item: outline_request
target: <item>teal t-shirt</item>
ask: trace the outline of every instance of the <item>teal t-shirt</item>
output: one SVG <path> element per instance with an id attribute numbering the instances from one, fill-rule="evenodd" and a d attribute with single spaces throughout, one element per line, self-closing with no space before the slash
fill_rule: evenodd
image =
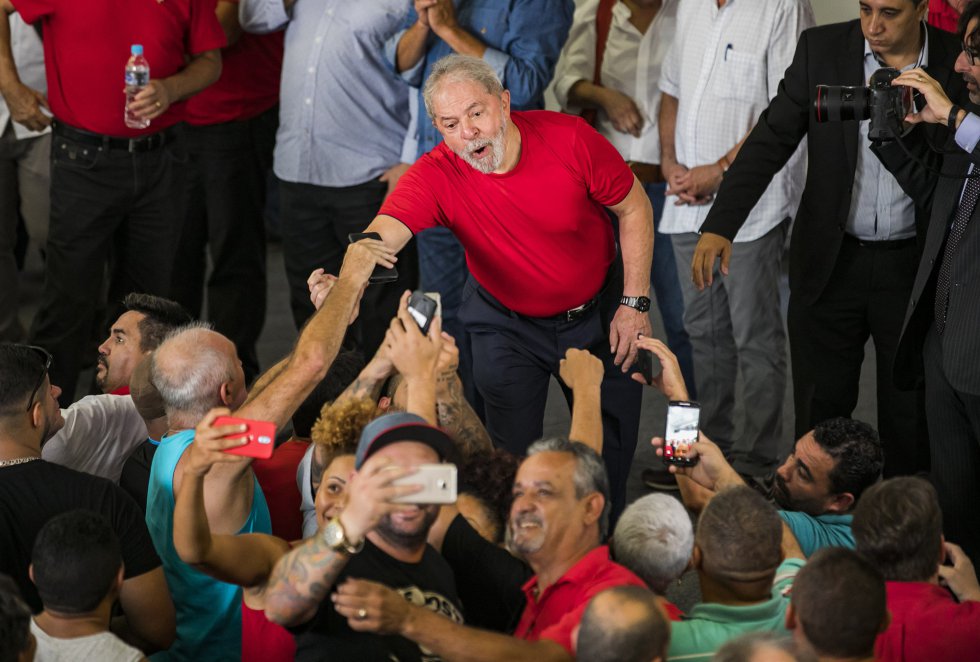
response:
<path id="1" fill-rule="evenodd" d="M 177 627 L 176 639 L 169 650 L 152 656 L 153 661 L 238 661 L 241 657 L 241 587 L 215 580 L 183 562 L 177 554 L 172 537 L 175 502 L 173 487 L 173 475 L 180 457 L 193 440 L 194 430 L 186 430 L 174 435 L 163 438 L 154 456 L 150 471 L 147 499 L 146 523 L 155 548 L 161 559 L 176 611 Z M 271 533 L 271 519 L 265 498 L 256 479 L 250 514 L 240 533 Z"/>
<path id="2" fill-rule="evenodd" d="M 796 537 L 805 556 L 809 558 L 812 554 L 824 547 L 844 547 L 850 549 L 855 549 L 855 543 L 852 532 L 853 514 L 826 514 L 815 517 L 801 512 L 793 511 L 778 511 L 780 515 Z"/>
<path id="3" fill-rule="evenodd" d="M 745 606 L 730 606 L 712 603 L 703 603 L 695 606 L 682 622 L 672 623 L 670 646 L 668 650 L 668 661 L 709 661 L 717 650 L 728 641 L 748 632 L 767 631 L 785 634 L 785 615 L 789 602 L 789 590 L 798 571 L 806 562 L 802 559 L 787 559 L 778 567 L 770 599 L 762 603 Z"/>

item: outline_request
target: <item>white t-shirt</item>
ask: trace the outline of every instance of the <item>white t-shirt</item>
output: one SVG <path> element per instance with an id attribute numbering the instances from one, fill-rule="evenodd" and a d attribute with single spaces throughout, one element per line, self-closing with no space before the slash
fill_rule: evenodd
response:
<path id="1" fill-rule="evenodd" d="M 88 474 L 104 477 L 118 484 L 126 460 L 135 448 L 147 438 L 147 428 L 129 395 L 100 394 L 85 397 L 61 412 L 65 420 L 65 426 L 42 446 L 42 459 Z"/>
<path id="2" fill-rule="evenodd" d="M 56 638 L 46 634 L 32 618 L 30 627 L 37 641 L 37 648 L 34 662 L 75 662 L 82 660 L 105 662 L 139 662 L 145 658 L 141 651 L 125 643 L 115 635 L 109 632 L 68 639 Z"/>

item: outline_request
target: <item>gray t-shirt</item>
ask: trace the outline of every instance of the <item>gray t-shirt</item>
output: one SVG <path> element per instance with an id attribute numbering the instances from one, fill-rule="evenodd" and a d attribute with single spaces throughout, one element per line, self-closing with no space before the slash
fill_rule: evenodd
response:
<path id="1" fill-rule="evenodd" d="M 109 632 L 68 639 L 56 638 L 46 634 L 32 618 L 30 627 L 37 641 L 37 648 L 34 662 L 76 662 L 80 660 L 87 660 L 103 662 L 139 662 L 146 659 L 141 651 L 125 643 L 115 635 Z"/>

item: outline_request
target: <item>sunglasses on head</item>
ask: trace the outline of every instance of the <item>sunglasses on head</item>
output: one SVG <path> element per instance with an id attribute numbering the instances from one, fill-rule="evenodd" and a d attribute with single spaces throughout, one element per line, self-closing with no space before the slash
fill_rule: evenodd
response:
<path id="1" fill-rule="evenodd" d="M 30 411 L 33 407 L 36 395 L 49 371 L 53 358 L 51 354 L 43 348 L 36 346 L 25 345 L 25 347 L 33 351 L 38 357 L 41 362 L 42 367 L 30 397 L 26 411 Z"/>

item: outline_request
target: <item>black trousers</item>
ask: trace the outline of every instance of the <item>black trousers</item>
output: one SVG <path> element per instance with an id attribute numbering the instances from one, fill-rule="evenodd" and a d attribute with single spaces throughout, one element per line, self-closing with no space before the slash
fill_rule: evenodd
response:
<path id="1" fill-rule="evenodd" d="M 642 387 L 613 364 L 614 356 L 609 349 L 608 326 L 622 290 L 622 283 L 607 282 L 605 290 L 610 295 L 584 317 L 572 322 L 525 317 L 508 309 L 485 290 L 470 276 L 464 289 L 459 316 L 468 334 L 473 354 L 473 374 L 476 386 L 483 398 L 487 429 L 495 445 L 522 457 L 531 443 L 541 438 L 550 377 L 558 377 L 559 363 L 569 348 L 587 349 L 604 362 L 605 374 L 601 389 L 601 401 L 604 438 L 602 452 L 610 482 L 613 522 L 625 507 L 627 480 L 637 441 Z M 568 405 L 572 405 L 572 393 L 559 380 Z"/>
<path id="2" fill-rule="evenodd" d="M 944 533 L 947 540 L 962 546 L 975 564 L 980 563 L 980 396 L 957 391 L 949 384 L 942 367 L 941 338 L 932 326 L 926 337 L 923 353 L 925 372 L 925 400 L 928 413 L 928 425 L 931 442 L 932 481 L 936 486 L 943 515 Z"/>
<path id="3" fill-rule="evenodd" d="M 327 273 L 338 274 L 349 243 L 347 235 L 363 231 L 376 216 L 387 191 L 387 183 L 374 180 L 355 186 L 335 188 L 280 180 L 280 214 L 285 265 L 290 294 L 290 302 L 296 328 L 300 328 L 314 312 L 306 282 L 312 270 L 322 267 Z M 413 238 L 400 253 L 397 267 L 400 277 L 393 283 L 368 286 L 361 303 L 358 319 L 349 331 L 345 345 L 362 349 L 369 360 L 380 344 L 392 318 L 396 313 L 400 296 L 407 289 L 415 289 L 418 282 L 418 255 Z"/>
<path id="4" fill-rule="evenodd" d="M 51 382 L 62 388 L 61 405 L 72 403 L 80 369 L 95 322 L 95 313 L 103 298 L 104 277 L 109 261 L 108 315 L 113 321 L 121 309 L 121 298 L 133 291 L 169 297 L 180 206 L 178 201 L 187 160 L 179 128 L 169 129 L 167 143 L 151 151 L 131 153 L 124 149 L 92 147 L 60 135 L 56 127 L 52 142 L 50 231 L 46 249 L 45 277 L 41 304 L 32 328 L 31 340 L 52 352 Z"/>
<path id="5" fill-rule="evenodd" d="M 831 417 L 850 417 L 856 405 L 865 346 L 870 335 L 874 342 L 878 415 L 877 426 L 884 448 L 884 476 L 907 475 L 929 470 L 928 436 L 925 426 L 923 391 L 900 391 L 893 383 L 892 372 L 897 345 L 918 264 L 918 253 L 913 242 L 896 249 L 862 245 L 854 238 L 845 238 L 832 276 L 824 292 L 814 304 L 807 304 L 790 295 L 788 323 L 792 362 L 797 439 L 817 424 Z"/>
<path id="6" fill-rule="evenodd" d="M 259 368 L 256 346 L 264 324 L 266 309 L 266 250 L 263 211 L 265 204 L 265 174 L 271 166 L 279 111 L 275 107 L 250 120 L 186 128 L 188 162 L 183 202 L 185 207 L 172 283 L 172 296 L 195 316 L 201 316 L 207 262 L 204 250 L 211 256 L 212 270 L 207 279 L 207 318 L 218 331 L 234 341 L 248 382 L 257 376 Z"/>

